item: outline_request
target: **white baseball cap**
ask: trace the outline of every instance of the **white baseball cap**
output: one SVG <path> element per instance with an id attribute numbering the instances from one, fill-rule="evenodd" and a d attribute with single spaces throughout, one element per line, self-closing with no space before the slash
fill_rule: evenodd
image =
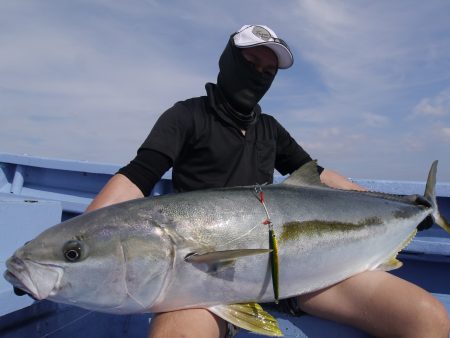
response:
<path id="1" fill-rule="evenodd" d="M 289 68 L 293 63 L 293 56 L 287 44 L 282 39 L 278 38 L 274 31 L 264 25 L 244 25 L 233 37 L 236 47 L 241 48 L 249 48 L 262 45 L 271 49 L 276 55 L 278 59 L 278 67 L 282 69 Z"/>

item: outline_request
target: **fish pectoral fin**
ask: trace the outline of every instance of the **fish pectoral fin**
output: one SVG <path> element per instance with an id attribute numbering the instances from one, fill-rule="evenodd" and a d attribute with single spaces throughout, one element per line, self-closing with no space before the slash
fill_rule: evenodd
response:
<path id="1" fill-rule="evenodd" d="M 249 303 L 247 304 L 241 304 L 219 305 L 207 308 L 213 313 L 234 325 L 252 332 L 268 336 L 280 337 L 284 335 L 279 328 L 277 320 L 271 315 L 268 312 L 264 311 L 260 305 L 256 303 Z"/>
<path id="2" fill-rule="evenodd" d="M 390 271 L 399 268 L 404 264 L 396 258 L 395 257 L 391 257 L 389 260 L 379 265 L 376 269 L 377 270 L 386 271 Z"/>
<path id="3" fill-rule="evenodd" d="M 199 253 L 195 252 L 187 255 L 184 259 L 186 262 L 195 263 L 218 264 L 231 262 L 243 257 L 261 254 L 266 254 L 271 252 L 271 249 L 239 249 L 237 250 L 230 250 L 209 252 L 203 253 Z"/>

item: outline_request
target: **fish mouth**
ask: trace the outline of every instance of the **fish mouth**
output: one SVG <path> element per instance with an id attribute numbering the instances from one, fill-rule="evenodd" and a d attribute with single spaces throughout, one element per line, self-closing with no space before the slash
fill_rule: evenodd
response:
<path id="1" fill-rule="evenodd" d="M 54 294 L 60 282 L 63 273 L 63 269 L 57 266 L 41 263 L 29 260 L 22 260 L 14 256 L 7 260 L 6 265 L 7 269 L 4 273 L 4 278 L 15 287 L 31 295 L 34 299 L 39 300 L 45 299 Z"/>
<path id="2" fill-rule="evenodd" d="M 5 271 L 3 275 L 6 280 L 15 287 L 13 288 L 16 289 L 16 288 L 24 292 L 25 293 L 30 294 L 34 299 L 34 296 L 30 290 L 10 271 L 8 270 L 6 271 Z"/>

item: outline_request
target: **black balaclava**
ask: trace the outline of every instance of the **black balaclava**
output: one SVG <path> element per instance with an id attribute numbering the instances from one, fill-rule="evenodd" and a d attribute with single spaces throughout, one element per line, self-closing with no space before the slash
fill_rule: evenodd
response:
<path id="1" fill-rule="evenodd" d="M 275 74 L 262 73 L 256 70 L 252 63 L 246 60 L 242 54 L 241 50 L 235 46 L 232 34 L 219 60 L 219 72 L 217 80 L 217 89 L 234 111 L 234 118 L 244 119 L 244 123 L 248 124 L 249 119 L 255 118 L 254 108 L 270 87 L 275 77 Z"/>

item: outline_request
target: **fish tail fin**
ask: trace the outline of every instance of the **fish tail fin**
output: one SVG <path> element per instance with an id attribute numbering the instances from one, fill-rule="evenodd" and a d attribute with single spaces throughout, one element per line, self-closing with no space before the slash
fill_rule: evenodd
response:
<path id="1" fill-rule="evenodd" d="M 436 159 L 432 164 L 429 173 L 426 185 L 424 196 L 427 201 L 431 204 L 433 211 L 431 215 L 435 223 L 441 227 L 450 234 L 450 223 L 439 213 L 436 196 L 436 180 L 437 166 L 438 162 Z"/>

